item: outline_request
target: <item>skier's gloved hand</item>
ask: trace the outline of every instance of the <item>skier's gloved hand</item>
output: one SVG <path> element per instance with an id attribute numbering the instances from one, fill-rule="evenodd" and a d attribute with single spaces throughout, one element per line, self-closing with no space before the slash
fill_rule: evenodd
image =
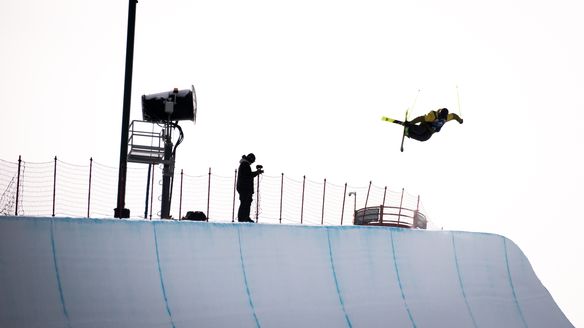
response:
<path id="1" fill-rule="evenodd" d="M 461 124 L 463 124 L 463 121 L 465 121 L 461 118 L 457 121 Z"/>

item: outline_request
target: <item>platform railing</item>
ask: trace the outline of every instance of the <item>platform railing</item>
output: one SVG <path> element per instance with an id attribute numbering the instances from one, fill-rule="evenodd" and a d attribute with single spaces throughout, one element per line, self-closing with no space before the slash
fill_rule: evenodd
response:
<path id="1" fill-rule="evenodd" d="M 426 216 L 417 209 L 406 208 L 399 206 L 389 206 L 379 205 L 381 206 L 366 207 L 355 211 L 353 225 L 389 226 L 407 228 L 411 228 L 426 229 L 427 225 L 427 221 Z"/>
<path id="2" fill-rule="evenodd" d="M 129 131 L 129 139 L 128 144 L 129 148 L 128 155 L 128 162 L 142 163 L 147 164 L 159 164 L 163 162 L 164 158 L 164 145 L 162 132 L 162 128 L 155 123 L 142 121 L 133 121 L 130 126 Z"/>

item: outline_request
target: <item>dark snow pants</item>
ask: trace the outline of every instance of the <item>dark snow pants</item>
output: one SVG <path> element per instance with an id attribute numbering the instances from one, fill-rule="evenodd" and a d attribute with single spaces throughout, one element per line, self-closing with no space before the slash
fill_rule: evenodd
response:
<path id="1" fill-rule="evenodd" d="M 406 135 L 410 138 L 420 141 L 425 141 L 429 139 L 431 139 L 430 138 L 434 132 L 430 126 L 424 122 L 418 125 L 408 124 L 407 127 L 407 133 Z"/>
<path id="2" fill-rule="evenodd" d="M 241 222 L 246 222 L 250 220 L 250 209 L 253 199 L 253 194 L 240 194 L 239 199 L 240 197 L 240 204 L 238 212 L 238 221 Z"/>

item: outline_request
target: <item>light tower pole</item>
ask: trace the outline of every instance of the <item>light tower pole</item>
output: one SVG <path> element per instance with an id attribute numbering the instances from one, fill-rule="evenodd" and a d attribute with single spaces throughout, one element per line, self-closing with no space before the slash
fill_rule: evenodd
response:
<path id="1" fill-rule="evenodd" d="M 130 218 L 130 210 L 125 208 L 126 179 L 127 169 L 128 138 L 129 134 L 130 109 L 131 101 L 132 74 L 133 66 L 134 41 L 136 9 L 137 0 L 129 0 L 127 39 L 125 75 L 122 124 L 121 132 L 120 161 L 119 166 L 118 189 L 117 206 L 114 210 L 114 217 L 119 218 Z"/>

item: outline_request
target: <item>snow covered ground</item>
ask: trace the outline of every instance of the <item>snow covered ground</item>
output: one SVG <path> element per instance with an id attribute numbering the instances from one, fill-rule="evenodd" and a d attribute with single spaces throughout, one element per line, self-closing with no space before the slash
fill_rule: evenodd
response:
<path id="1" fill-rule="evenodd" d="M 499 235 L 467 232 L 409 230 L 383 227 L 333 226 L 313 226 L 100 219 L 0 217 L 0 327 L 346 327 L 573 327 L 540 281 L 522 251 L 511 240 Z"/>

